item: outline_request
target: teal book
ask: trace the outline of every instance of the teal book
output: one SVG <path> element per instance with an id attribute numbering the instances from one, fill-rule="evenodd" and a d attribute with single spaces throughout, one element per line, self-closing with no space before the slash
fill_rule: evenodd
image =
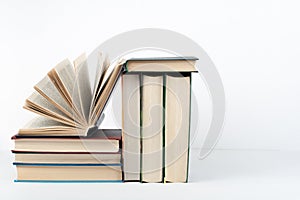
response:
<path id="1" fill-rule="evenodd" d="M 19 183 L 121 183 L 124 181 L 120 180 L 14 180 L 14 182 Z"/>

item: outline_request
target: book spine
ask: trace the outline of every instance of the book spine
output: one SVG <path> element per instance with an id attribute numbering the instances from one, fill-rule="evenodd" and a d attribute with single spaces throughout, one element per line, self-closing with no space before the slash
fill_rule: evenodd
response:
<path id="1" fill-rule="evenodd" d="M 122 147 L 123 171 L 123 179 L 125 182 L 134 181 L 140 181 L 140 128 L 140 74 L 124 74 L 122 77 L 122 143 Z"/>
<path id="2" fill-rule="evenodd" d="M 190 80 L 191 74 L 181 74 L 169 74 L 166 76 L 166 80 L 165 119 L 165 182 L 186 182 L 188 174 L 189 141 L 190 121 Z"/>
<path id="3" fill-rule="evenodd" d="M 165 183 L 166 183 L 165 179 L 165 175 L 166 171 L 165 166 L 166 164 L 165 159 L 166 151 L 165 153 L 166 147 L 166 142 L 165 131 L 166 112 L 165 113 L 166 109 L 166 73 L 164 73 L 163 76 L 163 121 L 162 138 L 163 136 L 162 145 L 163 150 L 162 153 L 162 182 Z"/>
<path id="4" fill-rule="evenodd" d="M 141 128 L 142 126 L 142 155 L 141 159 L 142 163 L 141 168 L 141 182 L 162 182 L 163 178 L 163 174 L 162 170 L 163 166 L 162 158 L 163 152 L 162 144 L 163 140 L 163 78 L 162 74 L 154 74 L 144 73 L 142 79 L 143 79 L 142 94 L 142 110 L 141 115 L 142 123 Z"/>
<path id="5" fill-rule="evenodd" d="M 188 182 L 189 147 L 191 108 L 191 73 L 178 73 L 174 72 L 170 73 L 154 73 L 144 72 L 142 73 L 126 73 L 123 78 L 123 159 L 124 181 L 129 182 L 137 181 L 144 182 Z M 136 151 L 139 158 L 132 159 L 128 154 L 126 146 L 130 144 L 139 148 L 131 151 Z M 126 133 L 126 126 L 134 128 L 128 132 L 135 134 L 139 141 L 134 141 Z M 139 87 L 139 96 L 135 97 L 128 95 L 134 89 L 130 87 Z M 135 112 L 134 122 L 140 126 L 138 127 L 133 125 L 127 120 L 132 120 L 128 110 Z M 128 171 L 130 165 L 138 166 L 135 171 L 134 175 Z M 128 83 L 124 81 L 124 77 L 128 75 Z M 135 99 L 133 103 L 129 99 Z"/>
<path id="6" fill-rule="evenodd" d="M 143 105 L 143 77 L 142 73 L 139 73 L 139 78 L 140 82 L 139 80 L 140 92 L 140 102 L 139 100 L 140 106 L 140 119 L 139 121 L 140 127 L 139 131 L 140 129 L 140 160 L 139 164 L 140 166 L 139 177 L 139 181 L 142 182 L 142 163 L 143 147 L 142 131 L 143 119 L 142 111 Z"/>
<path id="7" fill-rule="evenodd" d="M 191 115 L 192 99 L 192 73 L 189 73 L 190 80 L 189 82 L 190 86 L 189 93 L 190 91 L 189 100 L 189 104 L 190 102 L 189 109 L 189 123 L 188 138 L 188 142 L 187 159 L 187 165 L 186 178 L 185 182 L 187 183 L 189 178 L 189 166 L 190 160 L 189 162 L 190 158 L 190 144 L 191 146 L 190 140 L 191 132 L 190 134 L 191 130 Z"/>

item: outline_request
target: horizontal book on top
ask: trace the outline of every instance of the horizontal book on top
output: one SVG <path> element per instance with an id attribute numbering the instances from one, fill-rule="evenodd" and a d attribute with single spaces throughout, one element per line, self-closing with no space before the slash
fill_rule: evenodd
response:
<path id="1" fill-rule="evenodd" d="M 133 58 L 126 61 L 125 66 L 125 70 L 128 72 L 197 72 L 197 70 L 195 67 L 195 63 L 198 59 L 198 58 L 190 56 L 186 56 L 188 57 L 162 57 L 140 58 Z"/>

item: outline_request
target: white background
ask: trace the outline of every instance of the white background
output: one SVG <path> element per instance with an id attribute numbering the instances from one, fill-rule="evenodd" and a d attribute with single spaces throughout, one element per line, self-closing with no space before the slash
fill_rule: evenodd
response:
<path id="1" fill-rule="evenodd" d="M 181 33 L 192 39 L 204 48 L 216 65 L 224 84 L 226 96 L 226 118 L 223 133 L 214 153 L 204 160 L 199 162 L 191 173 L 201 183 L 184 186 L 169 186 L 164 190 L 158 186 L 141 187 L 140 195 L 149 190 L 166 195 L 165 191 L 171 192 L 177 189 L 173 196 L 181 199 L 186 196 L 210 199 L 227 197 L 231 199 L 242 197 L 250 198 L 253 190 L 257 197 L 281 197 L 277 192 L 283 195 L 286 193 L 295 199 L 298 194 L 294 187 L 299 186 L 300 114 L 300 99 L 299 56 L 300 48 L 299 3 L 295 1 L 263 0 L 241 1 L 236 0 L 188 1 L 155 1 L 131 1 L 50 1 L 0 1 L 0 53 L 1 57 L 0 72 L 0 89 L 1 93 L 0 104 L 0 135 L 1 165 L 6 167 L 1 168 L 0 179 L 5 179 L 8 185 L 6 195 L 15 190 L 25 191 L 31 185 L 10 184 L 15 175 L 11 163 L 11 156 L 9 150 L 14 147 L 10 137 L 33 116 L 22 108 L 25 100 L 33 91 L 32 87 L 56 64 L 65 58 L 74 59 L 83 52 L 90 53 L 100 44 L 114 35 L 137 28 L 165 28 Z M 139 185 L 115 186 L 128 195 L 134 194 Z M 69 190 L 59 190 L 63 197 L 69 196 L 65 193 L 81 186 L 75 185 L 68 185 Z M 99 185 L 112 193 L 114 186 Z M 260 177 L 271 172 L 275 172 L 262 179 L 251 179 L 251 177 Z M 205 170 L 206 176 L 197 175 L 196 170 Z M 233 179 L 235 170 L 240 174 L 241 179 Z M 233 166 L 227 166 L 230 170 L 219 174 L 230 162 Z M 193 146 L 196 150 L 202 142 L 196 141 Z M 283 164 L 283 166 L 274 171 L 273 167 Z M 41 191 L 48 187 L 35 185 L 31 187 L 43 187 Z M 31 197 L 40 198 L 39 194 Z M 256 156 L 267 156 L 260 159 Z M 107 191 L 104 196 L 109 195 Z"/>

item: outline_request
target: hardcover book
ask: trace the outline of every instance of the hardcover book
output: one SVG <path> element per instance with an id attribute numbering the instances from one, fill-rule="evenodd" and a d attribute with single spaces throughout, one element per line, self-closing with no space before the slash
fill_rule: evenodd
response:
<path id="1" fill-rule="evenodd" d="M 191 78 L 191 73 L 197 71 L 195 67 L 196 57 L 175 57 L 130 59 L 125 62 L 118 62 L 114 65 L 110 65 L 108 59 L 100 54 L 93 89 L 90 83 L 86 56 L 83 54 L 72 63 L 68 60 L 64 60 L 52 69 L 34 88 L 35 90 L 25 103 L 24 108 L 40 115 L 32 120 L 13 137 L 16 148 L 12 151 L 15 155 L 15 163 L 18 174 L 17 182 L 65 182 L 75 182 L 79 181 L 98 182 L 138 181 L 143 182 L 187 182 L 188 178 L 189 149 Z M 104 116 L 103 111 L 120 76 L 122 76 L 122 130 L 116 129 L 97 129 Z"/>
<path id="2" fill-rule="evenodd" d="M 71 136 L 30 136 L 16 135 L 11 138 L 15 141 L 15 147 L 14 152 L 37 152 L 42 153 L 53 152 L 51 153 L 60 152 L 74 152 L 81 153 L 88 152 L 92 153 L 107 152 L 119 152 L 120 149 L 121 131 L 120 129 L 99 129 L 94 132 L 87 137 Z"/>
<path id="3" fill-rule="evenodd" d="M 187 182 L 188 178 L 189 146 L 190 115 L 191 75 L 192 72 L 197 72 L 195 65 L 197 58 L 193 57 L 165 57 L 161 58 L 139 58 L 127 60 L 125 64 L 125 73 L 122 77 L 123 119 L 122 132 L 123 150 L 123 159 L 124 181 L 157 182 Z"/>
<path id="4" fill-rule="evenodd" d="M 17 169 L 17 177 L 16 182 L 121 182 L 122 180 L 121 145 L 121 129 L 101 129 L 96 131 L 86 137 L 72 136 L 30 136 L 16 135 L 11 138 L 15 141 L 15 149 L 12 151 L 15 155 L 15 162 L 13 163 Z"/>
<path id="5" fill-rule="evenodd" d="M 121 164 L 54 164 L 50 164 L 28 163 L 14 163 L 16 166 L 18 175 L 16 181 L 17 182 L 80 182 L 122 182 L 122 175 Z"/>

